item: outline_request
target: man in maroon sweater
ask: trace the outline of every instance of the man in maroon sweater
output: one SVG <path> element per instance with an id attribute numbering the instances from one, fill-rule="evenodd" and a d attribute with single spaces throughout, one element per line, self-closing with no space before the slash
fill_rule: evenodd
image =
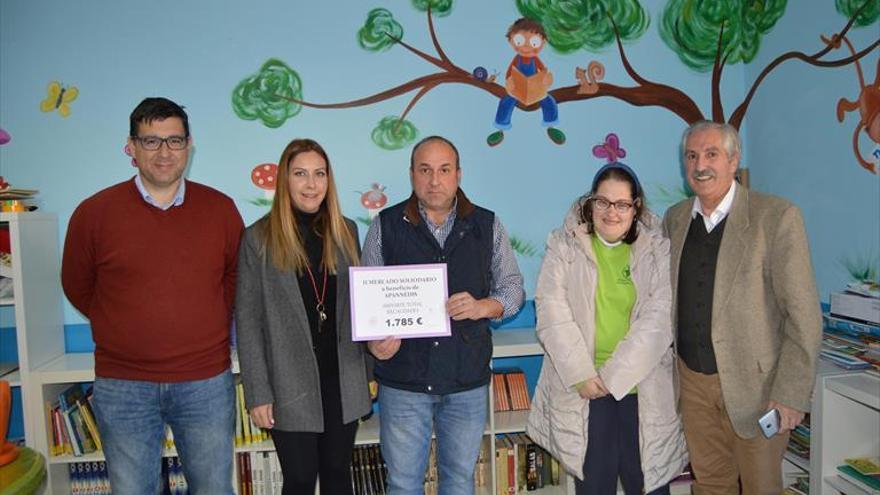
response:
<path id="1" fill-rule="evenodd" d="M 134 178 L 101 191 L 81 203 L 70 219 L 63 255 L 62 284 L 68 299 L 91 323 L 95 347 L 94 405 L 114 493 L 154 495 L 159 488 L 164 424 L 170 424 L 191 494 L 231 494 L 234 424 L 234 390 L 230 371 L 229 331 L 235 286 L 237 253 L 243 222 L 232 200 L 216 190 L 183 178 L 191 145 L 187 114 L 176 103 L 164 98 L 146 98 L 131 112 L 129 144 L 138 172 Z"/>

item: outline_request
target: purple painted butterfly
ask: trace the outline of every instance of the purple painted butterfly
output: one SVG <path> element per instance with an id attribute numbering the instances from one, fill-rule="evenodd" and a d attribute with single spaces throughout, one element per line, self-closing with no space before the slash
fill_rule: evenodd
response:
<path id="1" fill-rule="evenodd" d="M 626 157 L 626 150 L 620 147 L 620 142 L 618 136 L 614 133 L 609 133 L 606 137 L 604 143 L 593 147 L 592 152 L 595 157 L 607 159 L 606 160 L 608 164 L 619 160 L 618 159 Z"/>

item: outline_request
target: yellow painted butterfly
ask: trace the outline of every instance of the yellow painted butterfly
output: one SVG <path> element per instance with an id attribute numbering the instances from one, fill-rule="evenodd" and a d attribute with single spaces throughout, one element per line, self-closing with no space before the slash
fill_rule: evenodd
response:
<path id="1" fill-rule="evenodd" d="M 58 81 L 51 81 L 48 86 L 46 98 L 41 102 L 40 106 L 41 112 L 51 112 L 57 109 L 60 116 L 65 117 L 69 117 L 71 110 L 69 104 L 77 98 L 79 90 L 74 86 L 63 87 Z"/>

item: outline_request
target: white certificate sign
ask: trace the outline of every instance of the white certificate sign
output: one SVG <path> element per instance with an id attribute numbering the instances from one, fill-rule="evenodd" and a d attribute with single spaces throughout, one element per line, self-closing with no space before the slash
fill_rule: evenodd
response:
<path id="1" fill-rule="evenodd" d="M 448 295 L 446 264 L 425 264 L 372 267 L 349 267 L 353 341 L 380 340 L 387 336 L 406 338 L 441 336 L 451 336 L 450 322 L 445 306 Z"/>

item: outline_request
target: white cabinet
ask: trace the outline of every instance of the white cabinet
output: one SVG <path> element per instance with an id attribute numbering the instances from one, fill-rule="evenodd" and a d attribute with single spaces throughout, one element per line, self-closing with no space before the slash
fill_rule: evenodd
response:
<path id="1" fill-rule="evenodd" d="M 853 457 L 880 456 L 880 376 L 865 372 L 819 375 L 813 404 L 810 471 L 810 494 L 817 495 L 844 493 L 848 495 L 859 495 L 868 493 L 842 481 L 837 475 L 837 466 L 844 464 L 843 459 Z"/>
<path id="2" fill-rule="evenodd" d="M 12 261 L 11 267 L 0 268 L 0 275 L 13 281 L 13 296 L 0 300 L 3 311 L 13 310 L 19 370 L 4 377 L 11 385 L 21 387 L 25 438 L 26 445 L 39 451 L 40 440 L 35 434 L 35 425 L 43 421 L 42 404 L 33 392 L 34 371 L 44 364 L 64 353 L 64 340 L 62 295 L 60 283 L 60 266 L 57 218 L 54 214 L 38 212 L 0 213 L 0 228 L 9 232 Z"/>

